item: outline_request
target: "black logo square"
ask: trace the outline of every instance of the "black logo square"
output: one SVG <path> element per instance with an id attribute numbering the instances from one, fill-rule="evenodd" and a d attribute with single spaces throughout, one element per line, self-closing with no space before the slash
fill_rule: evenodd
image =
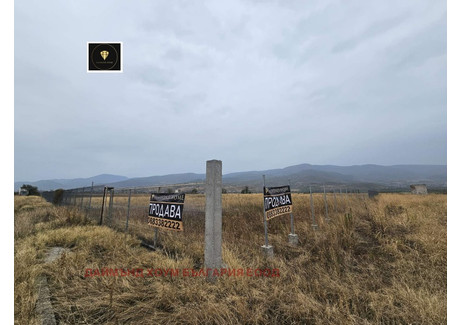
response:
<path id="1" fill-rule="evenodd" d="M 121 61 L 122 57 L 121 48 L 122 48 L 121 43 L 88 43 L 88 72 L 122 72 L 122 66 Z"/>

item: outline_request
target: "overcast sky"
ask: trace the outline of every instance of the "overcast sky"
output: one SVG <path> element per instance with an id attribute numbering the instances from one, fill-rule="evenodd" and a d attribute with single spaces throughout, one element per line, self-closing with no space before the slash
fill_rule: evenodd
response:
<path id="1" fill-rule="evenodd" d="M 136 177 L 186 172 L 204 173 L 206 159 L 223 160 L 224 173 L 239 171 L 279 168 L 301 163 L 346 165 L 361 164 L 447 164 L 446 56 L 446 1 L 440 1 L 144 1 L 24 0 L 15 2 L 15 181 L 35 181 L 41 179 L 86 177 L 107 173 Z M 86 73 L 86 49 L 88 41 L 123 41 L 123 74 Z"/>

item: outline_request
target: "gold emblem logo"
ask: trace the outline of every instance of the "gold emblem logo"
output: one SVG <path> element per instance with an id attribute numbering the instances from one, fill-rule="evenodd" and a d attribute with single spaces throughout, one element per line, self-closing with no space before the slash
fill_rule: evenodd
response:
<path id="1" fill-rule="evenodd" d="M 88 55 L 87 64 L 87 72 L 122 72 L 122 64 L 121 60 L 122 52 L 122 42 L 114 43 L 95 43 L 87 42 Z"/>
<path id="2" fill-rule="evenodd" d="M 103 59 L 106 60 L 107 56 L 108 58 L 109 52 L 104 50 L 105 51 L 101 51 L 100 53 Z"/>

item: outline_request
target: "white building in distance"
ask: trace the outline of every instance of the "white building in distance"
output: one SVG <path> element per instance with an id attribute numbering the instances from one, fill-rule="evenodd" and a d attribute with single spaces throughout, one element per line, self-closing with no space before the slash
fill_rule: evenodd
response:
<path id="1" fill-rule="evenodd" d="M 413 184 L 415 185 L 410 185 L 412 195 L 413 194 L 417 194 L 424 195 L 428 194 L 428 193 L 427 189 L 426 184 Z"/>

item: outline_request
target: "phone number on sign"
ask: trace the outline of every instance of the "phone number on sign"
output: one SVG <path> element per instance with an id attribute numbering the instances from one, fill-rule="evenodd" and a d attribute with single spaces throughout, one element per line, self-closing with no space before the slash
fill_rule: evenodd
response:
<path id="1" fill-rule="evenodd" d="M 150 226 L 164 228 L 172 230 L 181 231 L 183 231 L 182 224 L 182 222 L 175 221 L 162 219 L 153 217 L 149 217 L 148 223 Z"/>
<path id="2" fill-rule="evenodd" d="M 281 207 L 270 210 L 266 212 L 267 219 L 270 219 L 283 214 L 291 213 L 292 211 L 292 206 L 283 206 L 285 207 Z"/>

